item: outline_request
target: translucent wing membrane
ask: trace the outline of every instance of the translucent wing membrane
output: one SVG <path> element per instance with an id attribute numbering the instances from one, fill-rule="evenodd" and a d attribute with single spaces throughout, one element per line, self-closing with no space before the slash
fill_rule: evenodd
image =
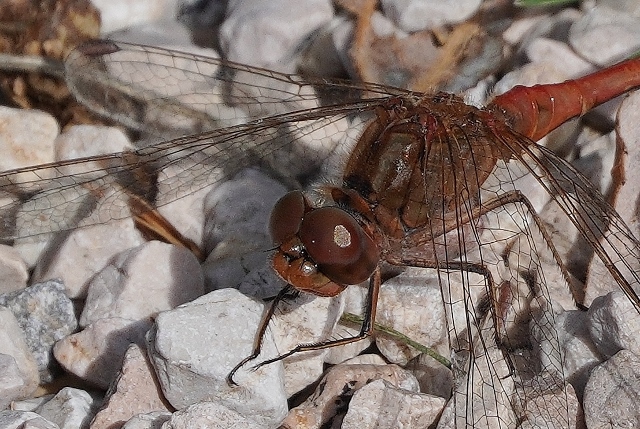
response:
<path id="1" fill-rule="evenodd" d="M 95 222 L 126 217 L 129 211 L 115 200 L 127 201 L 127 193 L 148 198 L 154 193 L 150 188 L 142 195 L 135 189 L 140 182 L 136 170 L 148 177 L 158 177 L 159 183 L 147 185 L 166 189 L 170 194 L 162 199 L 165 204 L 214 183 L 250 165 L 263 165 L 280 177 L 289 178 L 309 174 L 333 151 L 339 142 L 346 146 L 355 138 L 348 117 L 372 109 L 377 100 L 360 100 L 362 93 L 380 91 L 376 85 L 360 86 L 346 82 L 325 83 L 324 89 L 330 88 L 352 104 L 321 106 L 313 87 L 316 83 L 291 76 L 216 59 L 161 49 L 113 42 L 97 42 L 85 45 L 72 53 L 66 62 L 67 81 L 74 94 L 89 107 L 134 129 L 156 137 L 173 136 L 207 130 L 200 134 L 153 144 L 141 151 L 29 168 L 5 174 L 0 179 L 14 195 L 5 207 L 9 213 L 17 200 L 25 202 L 23 228 L 5 227 L 4 240 L 73 228 L 75 215 L 86 202 L 74 195 L 84 195 L 88 186 L 96 199 L 117 183 L 118 190 L 110 189 L 112 198 L 98 203 L 103 214 Z M 71 176 L 69 172 L 90 162 L 97 168 L 110 167 L 107 173 L 94 172 L 94 176 Z M 162 170 L 177 163 L 185 164 L 181 173 L 171 176 L 171 186 L 162 187 Z M 55 198 L 56 189 L 64 189 L 66 198 Z M 33 222 L 35 216 L 42 220 L 37 228 Z M 17 188 L 24 190 L 28 183 L 28 192 L 14 193 Z M 250 120 L 249 125 L 236 125 Z"/>
<path id="2" fill-rule="evenodd" d="M 527 420 L 532 426 L 570 427 L 578 413 L 562 368 L 564 359 L 556 328 L 560 311 L 583 306 L 585 282 L 598 275 L 598 281 L 621 287 L 639 309 L 640 253 L 635 236 L 587 179 L 556 155 L 513 131 L 489 110 L 477 110 L 448 95 L 428 96 L 377 85 L 303 78 L 208 57 L 157 48 L 102 41 L 82 46 L 71 54 L 65 65 L 69 88 L 86 106 L 146 135 L 167 139 L 130 152 L 54 163 L 0 174 L 1 239 L 6 242 L 130 217 L 135 201 L 144 200 L 152 206 L 166 204 L 225 180 L 246 167 L 258 166 L 294 187 L 322 176 L 333 179 L 326 186 L 379 243 L 381 259 L 389 264 L 425 268 L 438 286 L 446 312 L 447 343 L 453 359 L 456 382 L 440 421 L 441 427 L 513 427 Z M 541 213 L 555 206 L 596 257 L 585 276 L 584 269 L 566 264 L 574 255 Z M 372 292 L 380 278 L 379 268 L 370 280 Z M 331 346 L 336 343 L 311 341 L 312 345 Z"/>
<path id="3" fill-rule="evenodd" d="M 535 150 L 523 148 L 523 153 L 530 155 L 539 169 L 528 169 L 544 187 L 553 200 L 565 214 L 573 227 L 577 229 L 581 237 L 595 253 L 597 261 L 607 267 L 610 276 L 607 280 L 602 277 L 597 282 L 606 282 L 610 290 L 615 289 L 615 285 L 619 285 L 638 309 L 640 309 L 640 299 L 637 295 L 640 290 L 640 251 L 638 240 L 617 213 L 587 179 L 569 164 L 544 147 L 537 146 Z M 584 297 L 578 290 L 574 290 L 574 298 L 579 303 L 583 302 Z M 582 276 L 581 281 L 589 280 Z M 563 255 L 565 259 L 572 255 Z"/>
<path id="4" fill-rule="evenodd" d="M 65 68 L 68 84 L 74 95 L 86 105 L 99 113 L 137 130 L 153 136 L 166 137 L 168 133 L 193 133 L 235 125 L 253 119 L 318 107 L 319 99 L 315 89 L 319 87 L 326 93 L 339 97 L 341 103 L 359 102 L 365 93 L 388 95 L 390 88 L 373 85 L 359 85 L 348 82 L 307 79 L 200 55 L 111 41 L 97 41 L 78 48 L 67 59 Z M 407 93 L 398 89 L 395 93 Z"/>
<path id="5" fill-rule="evenodd" d="M 68 161 L 9 172 L 0 176 L 0 182 L 12 196 L 2 208 L 10 216 L 19 202 L 23 203 L 17 229 L 5 218 L 3 240 L 73 229 L 76 225 L 76 214 L 86 211 L 88 193 L 97 201 L 90 202 L 101 214 L 93 220 L 84 220 L 83 226 L 130 216 L 126 202 L 132 195 L 152 201 L 158 187 L 166 192 L 159 204 L 167 204 L 232 175 L 244 167 L 261 165 L 278 177 L 289 178 L 308 175 L 334 150 L 339 142 L 346 145 L 355 138 L 348 117 L 372 109 L 376 100 L 362 101 L 359 96 L 366 90 L 372 93 L 377 86 L 364 87 L 346 82 L 335 82 L 331 85 L 343 99 L 350 99 L 354 103 L 337 106 L 321 106 L 313 88 L 314 83 L 296 77 L 212 58 L 156 48 L 113 42 L 100 41 L 84 45 L 71 53 L 65 64 L 67 80 L 74 95 L 93 110 L 148 135 L 159 137 L 176 136 L 198 131 L 200 134 L 155 143 L 137 151 L 93 158 Z M 179 173 L 166 177 L 161 171 L 183 163 Z M 141 177 L 147 178 L 146 189 L 141 190 Z M 79 170 L 86 170 L 88 165 L 97 170 L 76 174 Z"/>
<path id="6" fill-rule="evenodd" d="M 22 227 L 13 232 L 5 230 L 2 239 L 7 240 L 44 233 L 68 230 L 77 226 L 73 221 L 76 213 L 84 212 L 87 201 L 83 198 L 91 194 L 93 199 L 108 198 L 90 203 L 99 206 L 102 215 L 93 221 L 87 221 L 86 225 L 129 217 L 126 201 L 133 195 L 152 201 L 156 188 L 162 187 L 164 181 L 170 182 L 162 201 L 166 204 L 233 175 L 244 167 L 260 165 L 277 176 L 290 178 L 311 173 L 320 166 L 320 161 L 329 155 L 340 141 L 354 138 L 353 133 L 348 133 L 350 109 L 317 108 L 298 113 L 281 115 L 245 125 L 240 125 L 157 143 L 135 151 L 63 162 L 11 171 L 0 175 L 3 190 L 12 196 L 0 209 L 10 212 L 17 202 L 23 203 L 21 223 Z M 168 168 L 177 166 L 178 172 L 168 177 L 161 174 Z M 306 146 L 300 142 L 306 138 L 309 142 Z M 326 136 L 327 127 L 332 129 L 331 134 Z M 320 142 L 319 137 L 328 137 Z"/>
<path id="7" fill-rule="evenodd" d="M 541 157 L 533 158 L 521 150 L 504 159 L 495 159 L 489 169 L 481 147 L 486 141 L 492 141 L 498 152 L 509 153 L 512 146 L 500 147 L 503 140 L 467 133 L 461 129 L 445 135 L 438 144 L 443 150 L 430 152 L 428 162 L 439 166 L 434 172 L 453 179 L 430 182 L 429 196 L 444 205 L 451 204 L 452 219 L 445 216 L 430 220 L 431 231 L 451 231 L 442 235 L 434 234 L 441 250 L 428 251 L 432 243 L 424 243 L 417 247 L 415 239 L 404 246 L 402 264 L 435 268 L 448 314 L 449 339 L 454 355 L 456 383 L 452 398 L 440 421 L 441 427 L 512 427 L 533 415 L 550 425 L 570 426 L 569 398 L 565 395 L 561 349 L 556 333 L 554 307 L 560 303 L 568 308 L 574 307 L 569 285 L 570 275 L 558 266 L 559 258 L 553 242 L 537 212 L 552 199 L 549 193 L 540 199 L 541 187 L 547 186 L 547 178 L 536 163 Z M 465 147 L 473 149 L 473 156 L 464 164 L 465 157 L 453 152 L 467 153 Z M 452 198 L 463 195 L 461 201 L 451 203 L 443 194 Z M 535 359 L 523 359 L 522 354 L 538 354 Z M 540 177 L 540 183 L 531 180 L 533 171 Z M 453 190 L 445 188 L 452 180 L 456 184 Z M 535 367 L 530 362 L 545 362 Z M 540 345 L 534 351 L 534 340 Z"/>

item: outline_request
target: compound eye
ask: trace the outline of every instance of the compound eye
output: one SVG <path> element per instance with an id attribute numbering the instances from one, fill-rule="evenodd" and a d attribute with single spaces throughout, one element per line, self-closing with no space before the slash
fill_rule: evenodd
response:
<path id="1" fill-rule="evenodd" d="M 279 246 L 298 233 L 303 219 L 305 208 L 305 203 L 303 194 L 299 191 L 293 191 L 288 193 L 278 200 L 271 213 L 269 227 L 271 236 L 275 245 Z"/>
<path id="2" fill-rule="evenodd" d="M 300 239 L 309 255 L 318 266 L 320 272 L 333 281 L 342 284 L 357 284 L 369 278 L 378 264 L 379 253 L 376 245 L 352 216 L 342 209 L 335 207 L 325 207 L 313 210 L 305 214 L 298 234 Z"/>

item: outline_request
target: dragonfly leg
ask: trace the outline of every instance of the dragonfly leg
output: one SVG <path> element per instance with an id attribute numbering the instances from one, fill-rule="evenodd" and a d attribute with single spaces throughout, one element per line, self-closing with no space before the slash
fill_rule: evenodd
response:
<path id="1" fill-rule="evenodd" d="M 237 386 L 237 383 L 233 379 L 236 372 L 246 363 L 254 359 L 260 354 L 265 333 L 269 323 L 274 314 L 279 302 L 283 300 L 285 296 L 295 291 L 292 285 L 287 285 L 276 295 L 262 319 L 257 333 L 255 338 L 254 347 L 251 354 L 238 363 L 229 373 L 226 378 L 227 382 L 230 386 Z"/>
<path id="2" fill-rule="evenodd" d="M 375 318 L 376 309 L 379 291 L 381 283 L 381 274 L 379 266 L 374 272 L 369 280 L 369 284 L 365 306 L 364 321 L 359 333 L 353 336 L 344 338 L 327 340 L 314 343 L 300 344 L 286 353 L 285 353 L 274 358 L 263 361 L 256 365 L 255 368 L 279 361 L 294 354 L 302 352 L 330 348 L 359 341 L 369 336 L 371 332 Z M 244 360 L 233 370 L 237 370 L 243 364 L 257 356 L 255 349 L 252 356 Z M 259 335 L 262 336 L 266 327 L 260 330 Z M 275 300 L 271 308 L 276 304 Z M 271 315 L 274 311 L 270 311 Z"/>

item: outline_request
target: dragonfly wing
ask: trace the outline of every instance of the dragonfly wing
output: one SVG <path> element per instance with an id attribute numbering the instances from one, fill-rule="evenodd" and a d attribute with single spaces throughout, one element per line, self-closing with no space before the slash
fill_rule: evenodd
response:
<path id="1" fill-rule="evenodd" d="M 326 96 L 324 105 L 357 103 L 362 99 L 363 93 L 388 95 L 407 92 L 373 84 L 359 84 L 345 81 L 305 78 L 223 60 L 219 58 L 154 47 L 103 40 L 82 45 L 72 52 L 65 61 L 65 74 L 69 88 L 82 103 L 100 114 L 148 135 L 165 138 L 222 128 L 269 116 L 319 107 L 322 102 L 319 97 Z"/>
<path id="2" fill-rule="evenodd" d="M 85 226 L 129 216 L 128 201 L 131 196 L 139 197 L 153 204 L 159 201 L 166 204 L 220 182 L 247 167 L 259 166 L 279 178 L 303 177 L 317 171 L 321 163 L 339 144 L 349 145 L 357 136 L 347 118 L 351 111 L 348 107 L 339 111 L 331 106 L 287 114 L 154 144 L 135 151 L 91 157 L 10 171 L 0 174 L 0 192 L 7 196 L 1 206 L 3 230 L 1 240 L 9 241 L 17 238 L 72 229 L 78 225 L 77 218 L 98 209 L 101 215 L 83 222 Z M 16 230 L 15 216 L 18 211 L 21 216 Z M 160 199 L 157 194 L 159 188 L 165 193 Z M 359 106 L 363 111 L 367 105 Z"/>

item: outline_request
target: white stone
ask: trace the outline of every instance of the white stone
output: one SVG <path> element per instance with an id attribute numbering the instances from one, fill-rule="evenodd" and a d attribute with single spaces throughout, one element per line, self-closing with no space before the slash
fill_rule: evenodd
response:
<path id="1" fill-rule="evenodd" d="M 134 148 L 128 138 L 120 128 L 91 125 L 76 125 L 67 129 L 56 138 L 55 145 L 55 157 L 57 161 L 68 160 L 99 155 L 106 155 L 127 150 Z M 61 171 L 65 174 L 76 174 L 106 167 L 95 161 L 88 163 L 82 163 L 82 169 L 77 169 L 78 165 L 65 166 Z"/>
<path id="2" fill-rule="evenodd" d="M 8 411 L 0 411 L 0 427 L 4 429 L 60 429 L 55 423 L 50 422 L 33 412 L 25 411 Z"/>
<path id="3" fill-rule="evenodd" d="M 622 11 L 632 16 L 640 17 L 640 5 L 637 1 L 633 0 L 598 0 L 598 5 L 609 7 L 617 10 Z"/>
<path id="4" fill-rule="evenodd" d="M 210 190 L 211 184 L 208 179 L 212 175 L 211 168 L 205 164 L 195 162 L 190 159 L 185 159 L 177 163 L 172 163 L 161 171 L 158 177 L 158 194 L 156 201 L 159 213 L 185 237 L 201 248 L 203 247 L 203 232 L 205 223 L 204 200 Z M 200 183 L 200 170 L 206 178 Z"/>
<path id="5" fill-rule="evenodd" d="M 387 362 L 378 354 L 362 354 L 344 361 L 342 364 L 347 365 L 387 365 Z"/>
<path id="6" fill-rule="evenodd" d="M 259 170 L 253 169 L 244 169 L 208 194 L 205 203 L 205 209 L 208 224 L 207 241 L 211 244 L 218 243 L 228 240 L 242 238 L 249 241 L 246 235 L 252 236 L 251 242 L 257 241 L 257 245 L 261 245 L 261 235 L 268 235 L 268 225 L 272 209 L 275 204 L 287 191 L 285 186 Z M 268 243 L 272 244 L 269 236 Z M 257 250 L 259 246 L 252 249 Z"/>
<path id="7" fill-rule="evenodd" d="M 640 272 L 640 262 L 637 256 L 631 256 L 624 253 L 626 248 L 634 249 L 634 255 L 639 254 L 636 245 L 628 240 L 629 235 L 640 236 L 640 227 L 637 209 L 639 196 L 637 187 L 632 184 L 640 180 L 640 169 L 636 167 L 640 164 L 640 126 L 640 91 L 636 91 L 629 94 L 620 106 L 617 122 L 617 142 L 624 145 L 619 153 L 624 175 L 620 177 L 612 195 L 614 208 L 626 225 L 630 230 L 618 230 L 624 227 L 619 220 L 609 225 L 609 230 L 601 241 L 605 252 L 612 257 L 612 262 L 621 273 L 631 284 L 635 284 L 634 273 Z M 595 256 L 590 264 L 587 277 L 586 304 L 590 305 L 593 299 L 612 291 L 619 290 L 619 286 L 599 258 Z M 640 292 L 636 287 L 636 295 Z"/>
<path id="8" fill-rule="evenodd" d="M 547 300 L 549 298 L 543 297 L 539 299 L 540 304 L 532 312 L 528 332 L 530 341 L 533 347 L 533 352 L 530 358 L 536 357 L 537 361 L 536 364 L 527 365 L 525 373 L 529 372 L 538 375 L 538 365 L 540 368 L 540 375 L 554 377 L 562 379 L 564 373 L 563 370 L 564 351 L 562 346 L 564 345 L 561 340 L 559 330 L 567 337 L 572 337 L 573 332 L 563 326 L 563 322 L 566 322 L 567 317 L 563 309 L 559 308 L 554 308 L 552 302 Z"/>
<path id="9" fill-rule="evenodd" d="M 58 428 L 58 426 L 44 419 L 32 419 L 34 420 L 29 420 L 23 423 L 20 427 L 20 429 L 51 429 Z"/>
<path id="10" fill-rule="evenodd" d="M 193 45 L 191 32 L 185 22 L 172 21 L 151 22 L 133 27 L 127 27 L 109 34 L 109 39 L 112 40 L 151 46 L 171 46 L 181 50 L 190 50 L 197 47 Z"/>
<path id="11" fill-rule="evenodd" d="M 640 18 L 632 16 L 625 12 L 612 9 L 606 6 L 598 6 L 589 9 L 585 15 L 571 26 L 569 37 L 569 41 L 578 54 L 590 61 L 603 67 L 622 60 L 633 54 L 640 46 Z"/>
<path id="12" fill-rule="evenodd" d="M 353 393 L 373 380 L 384 380 L 389 382 L 393 385 L 409 392 L 419 392 L 418 382 L 411 373 L 395 365 L 355 365 L 338 365 L 332 368 L 323 378 L 313 394 L 303 403 L 290 411 L 286 418 L 282 423 L 282 427 L 289 429 L 304 427 L 310 429 L 316 428 L 318 429 L 332 418 L 345 406 L 348 399 Z"/>
<path id="13" fill-rule="evenodd" d="M 633 182 L 637 179 L 640 171 L 636 168 L 637 164 L 640 159 L 640 126 L 640 91 L 633 91 L 624 100 L 620 106 L 617 118 L 617 130 L 618 136 L 624 143 L 626 149 L 624 159 L 625 179 L 622 184 L 622 188 L 618 192 L 615 205 L 616 211 L 619 213 L 637 237 L 640 232 L 638 221 L 637 212 L 633 209 L 635 203 L 638 199 L 638 195 L 637 188 L 632 186 Z"/>
<path id="14" fill-rule="evenodd" d="M 14 401 L 11 404 L 11 410 L 20 411 L 33 411 L 41 405 L 45 403 L 51 399 L 56 395 L 53 394 L 46 394 L 41 396 L 33 398 L 29 398 L 24 400 Z"/>
<path id="15" fill-rule="evenodd" d="M 133 417 L 127 421 L 121 429 L 160 429 L 163 424 L 171 418 L 172 413 L 159 411 L 145 414 L 139 414 Z"/>
<path id="16" fill-rule="evenodd" d="M 306 76 L 340 76 L 346 69 L 351 76 L 353 69 L 348 51 L 352 40 L 354 24 L 348 17 L 338 13 L 329 21 L 316 30 L 298 59 L 297 73 Z M 393 29 L 393 24 L 378 12 L 373 12 L 372 23 L 380 16 Z M 376 32 L 376 27 L 372 25 L 372 29 Z M 383 24 L 382 27 L 389 28 Z"/>
<path id="17" fill-rule="evenodd" d="M 452 344 L 446 344 L 446 350 L 435 350 L 447 354 L 451 348 L 468 347 L 466 343 L 469 332 L 468 320 L 471 316 L 469 307 L 476 307 L 486 293 L 486 282 L 484 277 L 477 273 L 457 271 L 453 270 L 445 275 L 441 275 L 435 270 L 416 268 L 412 267 L 405 270 L 405 277 L 415 277 L 418 284 L 425 288 L 439 288 L 441 295 L 441 304 L 444 303 L 446 318 L 445 325 L 449 331 L 449 340 Z M 477 319 L 471 325 L 478 324 Z M 426 312 L 423 307 L 420 312 Z"/>
<path id="18" fill-rule="evenodd" d="M 291 58 L 301 41 L 316 29 L 333 17 L 333 9 L 329 1 L 323 0 L 312 0 L 292 2 L 287 0 L 269 1 L 260 2 L 243 0 L 234 0 L 227 5 L 226 19 L 220 29 L 220 44 L 228 59 L 239 62 L 286 72 L 294 72 Z"/>
<path id="19" fill-rule="evenodd" d="M 423 345 L 438 350 L 443 351 L 448 349 L 447 326 L 447 319 L 442 301 L 441 291 L 439 285 L 419 270 L 410 270 L 386 281 L 383 285 L 379 294 L 376 321 L 382 325 L 390 327 Z M 376 344 L 385 357 L 394 363 L 404 365 L 420 353 L 402 342 L 384 335 L 377 335 Z"/>
<path id="20" fill-rule="evenodd" d="M 25 380 L 16 360 L 13 356 L 0 353 L 0 409 L 6 409 L 14 400 L 23 398 L 30 394 L 32 389 L 27 390 Z"/>
<path id="21" fill-rule="evenodd" d="M 403 30 L 410 32 L 438 27 L 463 21 L 470 17 L 477 11 L 481 4 L 481 0 L 468 0 L 464 1 L 448 0 L 386 0 L 382 2 L 383 12 L 390 18 Z"/>
<path id="22" fill-rule="evenodd" d="M 22 289 L 26 287 L 28 278 L 27 265 L 17 250 L 10 246 L 0 244 L 0 294 L 14 291 Z"/>
<path id="23" fill-rule="evenodd" d="M 509 374 L 509 368 L 500 349 L 489 344 L 492 339 L 484 337 L 485 344 L 475 344 L 473 354 L 463 353 L 464 367 L 460 379 L 456 379 L 453 395 L 449 400 L 443 412 L 438 426 L 439 428 L 472 426 L 476 428 L 515 427 L 516 421 L 516 416 L 511 404 L 511 397 L 515 388 L 513 379 Z"/>
<path id="24" fill-rule="evenodd" d="M 219 403 L 213 402 L 201 402 L 185 408 L 173 414 L 169 420 L 162 427 L 162 429 L 187 429 L 196 428 L 219 429 L 235 428 L 236 429 L 262 429 L 267 427 L 256 422 L 232 409 L 230 409 Z"/>
<path id="25" fill-rule="evenodd" d="M 563 364 L 563 372 L 556 375 L 562 375 L 564 379 L 571 383 L 581 397 L 591 370 L 602 362 L 602 357 L 598 351 L 589 333 L 587 313 L 577 310 L 564 312 L 555 317 L 553 328 L 559 344 L 562 348 Z M 535 338 L 533 344 L 538 344 L 543 341 L 539 338 Z M 556 347 L 547 340 L 546 347 Z"/>
<path id="26" fill-rule="evenodd" d="M 103 318 L 118 317 L 134 320 L 139 320 L 151 317 L 162 311 L 171 309 L 183 303 L 191 301 L 204 293 L 203 275 L 198 262 L 194 255 L 184 248 L 155 241 L 152 241 L 119 254 L 101 271 L 91 281 L 84 309 L 80 321 L 81 327 Z"/>
<path id="27" fill-rule="evenodd" d="M 578 55 L 566 44 L 553 39 L 541 38 L 537 38 L 527 46 L 527 55 L 530 61 L 540 64 L 541 67 L 554 68 L 565 75 L 567 79 L 583 76 L 595 71 L 596 67 Z"/>
<path id="28" fill-rule="evenodd" d="M 517 427 L 523 429 L 546 428 L 575 428 L 577 429 L 583 427 L 583 419 L 581 406 L 571 385 L 567 384 L 565 389 L 561 391 L 547 392 L 538 395 L 532 398 L 528 398 L 524 412 L 525 414 L 524 421 Z"/>
<path id="29" fill-rule="evenodd" d="M 431 395 L 447 398 L 450 396 L 454 386 L 453 373 L 447 366 L 431 357 L 426 354 L 421 354 L 412 360 L 406 365 L 405 369 L 409 370 L 418 380 L 420 387 L 420 392 Z"/>
<path id="30" fill-rule="evenodd" d="M 149 0 L 139 1 L 132 3 L 126 0 L 108 1 L 110 0 L 92 0 L 92 4 L 99 9 L 101 18 L 101 32 L 105 34 L 127 27 L 138 25 L 149 22 L 167 20 L 177 16 L 178 8 L 180 3 L 175 0 Z"/>
<path id="31" fill-rule="evenodd" d="M 58 134 L 59 128 L 55 119 L 50 115 L 41 111 L 16 109 L 5 107 L 0 107 L 0 150 L 2 154 L 0 161 L 0 171 L 35 165 L 54 161 L 54 140 Z M 31 182 L 44 179 L 32 173 L 22 173 L 15 179 L 19 182 Z"/>
<path id="32" fill-rule="evenodd" d="M 250 297 L 261 299 L 270 299 L 276 296 L 286 284 L 286 283 L 275 271 L 270 260 L 264 261 L 264 253 L 260 259 L 261 265 L 251 271 L 243 278 L 241 283 L 237 287 L 238 291 Z M 244 263 L 252 263 L 243 258 Z M 220 269 L 224 269 L 223 264 Z M 255 254 L 251 255 L 259 257 Z"/>
<path id="33" fill-rule="evenodd" d="M 4 307 L 0 307 L 0 354 L 10 357 L 14 359 L 14 363 L 9 362 L 6 356 L 3 360 L 14 373 L 13 379 L 13 387 L 2 393 L 10 396 L 5 396 L 0 399 L 4 408 L 12 400 L 25 398 L 34 392 L 38 385 L 39 381 L 38 368 L 34 357 L 26 344 L 23 332 L 18 323 L 13 313 Z M 20 380 L 15 379 L 15 371 L 18 370 Z"/>
<path id="34" fill-rule="evenodd" d="M 530 37 L 531 32 L 536 30 L 540 25 L 549 26 L 549 18 L 543 15 L 523 15 L 525 16 L 517 17 L 511 22 L 509 26 L 502 34 L 502 38 L 510 45 L 516 45 L 522 42 L 526 37 Z"/>
<path id="35" fill-rule="evenodd" d="M 260 356 L 241 368 L 234 376 L 235 386 L 228 386 L 226 379 L 232 368 L 251 353 L 258 325 L 262 317 L 264 305 L 244 296 L 232 289 L 222 289 L 208 294 L 173 310 L 161 313 L 156 317 L 156 326 L 148 333 L 149 353 L 165 397 L 175 408 L 180 409 L 201 401 L 215 401 L 263 425 L 272 426 L 279 424 L 286 413 L 287 407 L 283 381 L 283 365 L 279 362 L 253 369 L 253 365 L 277 354 L 271 333 L 267 331 Z"/>
<path id="36" fill-rule="evenodd" d="M 617 145 L 615 132 L 611 132 L 603 135 L 590 128 L 584 127 L 578 138 L 576 145 L 580 152 L 580 157 L 575 160 L 572 164 L 583 174 L 587 177 L 592 184 L 604 195 L 614 186 L 617 186 L 611 173 L 616 167 L 615 163 L 620 161 L 617 159 Z M 604 113 L 604 116 L 611 120 L 610 124 L 616 121 L 617 108 L 619 105 L 617 98 L 614 104 L 616 108 Z M 606 103 L 606 108 L 613 107 Z"/>
<path id="37" fill-rule="evenodd" d="M 25 238 L 17 238 L 14 242 L 13 248 L 17 251 L 20 256 L 26 263 L 29 268 L 33 268 L 37 262 L 43 250 L 48 249 L 49 241 L 52 237 L 51 233 L 46 235 L 28 236 Z M 14 236 L 17 237 L 21 237 L 20 232 Z"/>
<path id="38" fill-rule="evenodd" d="M 302 344 L 311 344 L 324 340 L 343 338 L 354 335 L 358 330 L 350 331 L 340 328 L 334 328 L 343 310 L 343 304 L 347 291 L 335 297 L 331 298 L 316 297 L 310 294 L 301 293 L 297 298 L 288 298 L 281 302 L 270 323 L 270 329 L 279 351 L 283 354 Z M 297 353 L 283 361 L 285 369 L 285 386 L 288 396 L 307 386 L 318 378 L 322 373 L 326 354 L 336 349 L 329 348 L 320 350 L 301 353 Z M 275 296 L 284 283 L 275 274 L 271 265 L 266 265 L 251 273 L 239 286 L 239 290 L 250 295 L 262 298 Z M 371 342 L 363 341 L 356 348 L 345 354 L 345 358 L 354 356 Z"/>
<path id="39" fill-rule="evenodd" d="M 413 392 L 397 388 L 387 381 L 379 379 L 368 384 L 355 392 L 349 404 L 349 408 L 343 420 L 342 429 L 386 428 L 390 429 L 400 427 L 408 429 L 414 428 L 418 429 L 429 427 L 436 422 L 446 402 L 444 398 Z"/>
<path id="40" fill-rule="evenodd" d="M 279 305 L 270 327 L 275 342 L 280 353 L 285 353 L 302 344 L 313 344 L 326 340 L 338 338 L 333 334 L 334 328 L 342 312 L 343 299 L 341 295 L 329 298 L 325 297 L 318 297 L 304 293 L 293 300 L 287 300 Z M 323 349 L 297 353 L 283 360 L 285 372 L 285 389 L 288 397 L 306 387 L 320 377 L 323 372 L 324 357 L 328 349 Z"/>
<path id="41" fill-rule="evenodd" d="M 110 260 L 118 253 L 140 245 L 145 242 L 141 234 L 135 227 L 133 220 L 129 218 L 120 221 L 112 222 L 76 229 L 66 236 L 64 242 L 41 258 L 34 272 L 34 280 L 39 281 L 57 278 L 62 279 L 66 287 L 67 295 L 71 298 L 86 298 L 90 280 L 101 270 L 105 268 Z"/>
<path id="42" fill-rule="evenodd" d="M 57 341 L 77 330 L 77 322 L 74 305 L 70 299 L 65 295 L 65 286 L 56 280 L 47 282 L 34 284 L 27 288 L 7 294 L 0 295 L 0 305 L 11 309 L 19 324 L 23 333 L 25 341 L 37 363 L 40 376 L 40 383 L 46 383 L 51 382 L 58 367 L 53 360 L 51 351 L 53 346 Z"/>
<path id="43" fill-rule="evenodd" d="M 611 359 L 594 369 L 585 389 L 584 400 L 584 411 L 587 427 L 592 428 L 627 427 L 640 427 L 640 413 L 637 405 L 637 399 L 640 394 L 640 357 L 629 351 L 623 350 L 614 355 Z"/>
<path id="44" fill-rule="evenodd" d="M 129 219 L 132 215 L 129 199 L 125 197 L 127 192 L 117 182 L 115 176 L 111 176 L 99 169 L 99 177 L 67 176 L 59 176 L 59 167 L 44 167 L 37 170 L 39 175 L 46 177 L 49 170 L 54 170 L 58 178 L 38 181 L 42 185 L 40 191 L 34 194 L 20 206 L 16 214 L 15 246 L 29 265 L 35 265 L 37 260 L 40 264 L 39 271 L 46 271 L 46 264 L 56 257 L 56 249 L 65 238 L 65 234 L 56 236 L 55 232 L 70 232 L 79 228 L 102 226 L 109 221 Z M 122 167 L 122 160 L 118 160 L 112 168 Z M 45 255 L 39 255 L 43 249 L 49 250 Z M 96 237 L 89 238 L 82 238 L 88 242 Z M 140 236 L 136 230 L 130 234 Z M 120 233 L 127 232 L 125 227 Z M 112 232 L 110 237 L 118 235 Z"/>
<path id="45" fill-rule="evenodd" d="M 537 84 L 556 83 L 564 81 L 571 77 L 555 64 L 551 66 L 545 62 L 533 62 L 528 63 L 521 67 L 505 74 L 496 84 L 494 88 L 494 94 L 497 95 L 503 94 L 517 85 L 531 86 Z"/>
<path id="46" fill-rule="evenodd" d="M 487 105 L 489 97 L 491 94 L 491 89 L 495 83 L 495 79 L 491 76 L 483 79 L 478 82 L 473 86 L 464 90 L 461 94 L 466 104 L 481 108 Z"/>
<path id="47" fill-rule="evenodd" d="M 150 321 L 136 321 L 119 318 L 104 318 L 89 325 L 83 330 L 67 337 L 55 344 L 53 351 L 56 360 L 69 372 L 101 388 L 106 389 L 114 379 L 121 367 L 123 356 L 131 343 L 144 344 L 144 336 L 150 326 Z"/>
<path id="48" fill-rule="evenodd" d="M 626 349 L 635 353 L 640 353 L 640 316 L 637 309 L 625 294 L 620 291 L 616 291 L 595 299 L 588 311 L 588 325 L 592 340 L 601 354 L 606 357 L 611 357 L 622 349 Z"/>
<path id="49" fill-rule="evenodd" d="M 128 349 L 123 359 L 122 366 L 117 378 L 111 385 L 101 409 L 95 416 L 91 423 L 91 429 L 109 429 L 139 414 L 155 412 L 170 412 L 163 397 L 152 367 L 143 348 L 136 344 L 131 344 Z"/>
<path id="50" fill-rule="evenodd" d="M 230 180 L 222 184 L 207 195 L 205 203 L 206 221 L 204 243 L 210 253 L 203 267 L 208 291 L 226 287 L 236 287 L 249 272 L 261 266 L 270 254 L 266 252 L 274 246 L 268 231 L 268 224 L 272 208 L 276 201 L 286 193 L 286 187 L 258 170 L 248 169 L 242 171 Z"/>
<path id="51" fill-rule="evenodd" d="M 50 400 L 36 408 L 36 409 L 33 411 L 55 424 L 61 429 L 74 429 L 88 426 L 95 411 L 93 408 L 94 400 L 90 394 L 83 390 L 69 387 L 64 387 Z"/>
<path id="52" fill-rule="evenodd" d="M 360 353 L 372 344 L 373 339 L 370 335 L 369 337 L 346 345 L 330 348 L 324 356 L 325 362 L 331 364 L 337 364 L 356 359 Z M 364 311 L 365 300 L 368 288 L 368 281 L 360 285 L 350 285 L 345 291 L 341 292 L 345 300 L 343 313 L 347 312 L 356 315 L 362 315 Z M 342 338 L 351 337 L 357 335 L 361 329 L 361 325 L 352 325 L 339 322 L 334 329 L 332 336 L 336 338 Z"/>
<path id="53" fill-rule="evenodd" d="M 577 386 L 581 394 L 589 372 L 599 361 L 599 355 L 588 337 L 585 320 L 585 313 L 577 311 L 564 311 L 558 306 L 554 307 L 551 302 L 543 300 L 533 313 L 530 322 L 530 341 L 533 346 L 532 350 L 525 349 L 509 354 L 519 374 L 513 395 L 514 410 L 520 419 L 526 419 L 526 427 L 576 427 L 579 410 L 578 401 L 574 389 L 566 383 L 570 382 Z M 507 385 L 500 382 L 501 387 Z"/>

